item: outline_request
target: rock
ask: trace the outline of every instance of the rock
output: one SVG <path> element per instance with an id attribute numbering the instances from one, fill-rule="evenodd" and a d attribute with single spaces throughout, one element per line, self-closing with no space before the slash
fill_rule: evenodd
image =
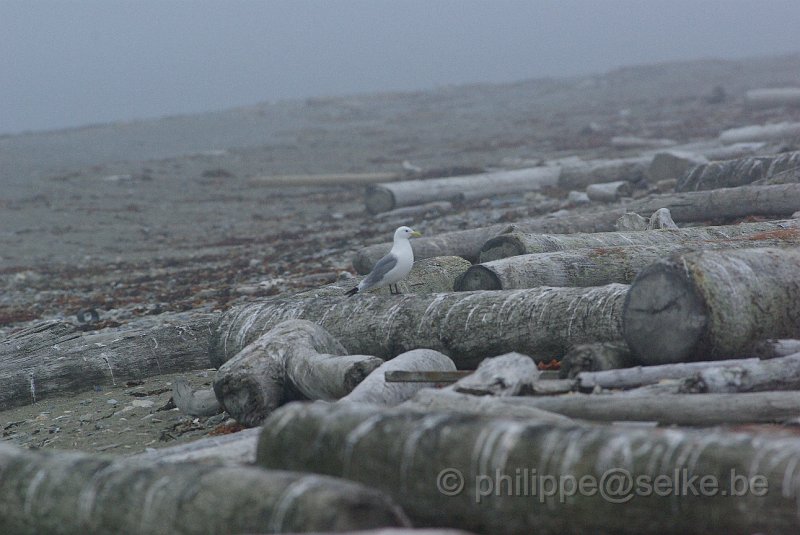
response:
<path id="1" fill-rule="evenodd" d="M 134 407 L 149 408 L 154 406 L 155 402 L 149 399 L 136 399 L 132 401 L 132 406 Z"/>
<path id="2" fill-rule="evenodd" d="M 661 208 L 653 213 L 650 218 L 647 228 L 647 230 L 662 229 L 677 229 L 678 227 L 671 218 L 671 214 L 668 208 Z"/>

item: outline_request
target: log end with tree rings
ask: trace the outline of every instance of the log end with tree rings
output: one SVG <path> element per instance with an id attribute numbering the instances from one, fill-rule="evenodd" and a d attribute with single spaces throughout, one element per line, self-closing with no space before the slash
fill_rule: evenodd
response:
<path id="1" fill-rule="evenodd" d="M 629 346 L 644 364 L 652 365 L 682 362 L 692 359 L 700 350 L 708 319 L 708 313 L 703 300 L 688 278 L 679 273 L 679 267 L 670 262 L 657 262 L 644 270 L 636 277 L 627 294 L 623 315 L 623 334 Z"/>
<path id="2" fill-rule="evenodd" d="M 365 204 L 367 211 L 371 214 L 376 214 L 389 211 L 395 208 L 395 201 L 394 194 L 389 189 L 379 186 L 370 186 L 366 188 L 365 197 Z"/>
<path id="3" fill-rule="evenodd" d="M 489 269 L 481 265 L 473 265 L 466 272 L 456 279 L 454 286 L 454 291 L 494 290 L 499 290 L 503 289 L 501 280 L 496 274 Z"/>
<path id="4" fill-rule="evenodd" d="M 512 234 L 502 235 L 490 239 L 482 246 L 479 258 L 480 262 L 487 262 L 513 256 L 521 255 L 526 253 L 526 249 L 525 245 L 518 237 Z"/>

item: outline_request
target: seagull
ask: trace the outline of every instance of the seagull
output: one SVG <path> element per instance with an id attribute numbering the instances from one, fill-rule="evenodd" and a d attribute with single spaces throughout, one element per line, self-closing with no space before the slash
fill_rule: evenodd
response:
<path id="1" fill-rule="evenodd" d="M 406 226 L 398 227 L 394 234 L 393 246 L 389 253 L 379 260 L 369 274 L 360 282 L 358 286 L 348 291 L 345 295 L 351 296 L 364 291 L 389 285 L 390 293 L 400 293 L 396 283 L 403 279 L 410 271 L 413 265 L 414 257 L 409 238 L 422 236 L 421 234 Z M 391 290 L 394 284 L 394 291 Z"/>

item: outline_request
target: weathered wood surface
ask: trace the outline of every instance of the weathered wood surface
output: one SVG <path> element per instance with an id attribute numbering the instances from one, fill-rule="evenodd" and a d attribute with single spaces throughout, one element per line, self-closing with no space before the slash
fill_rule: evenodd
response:
<path id="1" fill-rule="evenodd" d="M 434 179 L 412 180 L 388 183 L 368 187 L 365 197 L 365 205 L 368 212 L 375 214 L 401 207 L 445 200 L 452 201 L 459 201 L 467 199 L 477 199 L 505 193 L 518 193 L 536 190 L 546 186 L 556 186 L 560 171 L 556 165 L 506 171 L 498 171 L 465 176 Z"/>
<path id="2" fill-rule="evenodd" d="M 253 428 L 223 435 L 206 437 L 184 444 L 158 449 L 151 448 L 142 453 L 131 456 L 130 459 L 158 463 L 197 462 L 216 464 L 237 465 L 251 464 L 255 462 L 257 441 L 261 428 Z"/>
<path id="3" fill-rule="evenodd" d="M 399 405 L 397 409 L 404 409 L 418 412 L 431 413 L 451 413 L 519 419 L 525 420 L 529 423 L 534 422 L 557 424 L 570 424 L 576 421 L 563 415 L 530 406 L 518 404 L 497 404 L 493 396 L 478 396 L 456 392 L 448 389 L 426 389 L 419 392 L 411 399 Z M 555 382 L 551 380 L 540 383 Z"/>
<path id="4" fill-rule="evenodd" d="M 193 390 L 187 379 L 180 377 L 173 380 L 172 391 L 172 398 L 175 405 L 181 412 L 193 416 L 209 416 L 220 413 L 223 410 L 218 401 L 212 389 L 198 390 Z"/>
<path id="5" fill-rule="evenodd" d="M 218 317 L 213 314 L 200 314 L 190 320 L 172 323 L 166 318 L 162 324 L 149 329 L 122 330 L 84 334 L 76 331 L 74 326 L 57 322 L 45 322 L 19 332 L 0 342 L 0 410 L 32 403 L 58 394 L 88 390 L 97 385 L 114 384 L 156 375 L 209 368 L 208 342 L 212 321 Z"/>
<path id="6" fill-rule="evenodd" d="M 759 247 L 800 247 L 800 227 L 776 232 L 766 232 L 752 235 L 746 238 L 720 241 L 691 240 L 655 245 L 633 245 L 614 247 L 596 247 L 555 252 L 513 256 L 472 266 L 456 280 L 455 291 L 494 290 L 505 290 L 543 286 L 583 287 L 604 285 L 613 283 L 630 284 L 641 271 L 653 263 L 670 255 L 690 253 L 699 250 L 740 249 Z M 651 232 L 640 232 L 636 234 L 647 235 Z"/>
<path id="7" fill-rule="evenodd" d="M 750 216 L 786 217 L 794 213 L 800 205 L 800 183 L 768 186 L 746 186 L 703 191 L 656 195 L 630 202 L 623 207 L 597 212 L 577 212 L 561 217 L 543 217 L 523 220 L 511 225 L 505 224 L 441 234 L 437 236 L 418 238 L 411 242 L 416 260 L 438 256 L 458 256 L 473 262 L 479 258 L 482 246 L 491 238 L 509 232 L 563 234 L 583 232 L 590 233 L 615 231 L 617 220 L 626 213 L 633 212 L 649 215 L 661 208 L 669 208 L 675 222 L 724 221 Z M 353 260 L 353 265 L 358 273 L 367 274 L 375 263 L 391 249 L 391 242 L 365 247 L 358 251 Z"/>
<path id="8" fill-rule="evenodd" d="M 403 280 L 397 283 L 398 288 L 401 293 L 432 293 L 452 291 L 455 279 L 470 267 L 470 262 L 457 256 L 438 256 L 431 258 L 427 258 L 415 261 L 411 271 Z M 359 276 L 335 282 L 322 287 L 308 290 L 295 295 L 302 296 L 314 296 L 318 297 L 329 296 L 342 296 L 349 290 L 358 285 L 363 278 Z M 366 293 L 377 295 L 391 295 L 388 286 L 370 290 Z"/>
<path id="9" fill-rule="evenodd" d="M 602 202 L 612 202 L 617 201 L 623 197 L 630 196 L 632 189 L 629 182 L 622 180 L 610 182 L 593 184 L 586 187 L 586 194 L 591 201 Z"/>
<path id="10" fill-rule="evenodd" d="M 305 175 L 283 175 L 257 176 L 250 179 L 252 183 L 262 186 L 279 187 L 337 186 L 342 185 L 363 185 L 396 181 L 403 179 L 404 175 L 399 173 L 392 173 L 378 172 L 376 173 L 350 173 Z"/>
<path id="11" fill-rule="evenodd" d="M 558 185 L 561 189 L 568 190 L 582 189 L 591 184 L 624 180 L 630 182 L 637 182 L 643 179 L 652 159 L 651 155 L 628 158 L 591 160 L 574 164 L 564 165 L 558 178 Z"/>
<path id="12" fill-rule="evenodd" d="M 692 376 L 702 369 L 710 367 L 739 366 L 744 363 L 757 362 L 756 358 L 749 359 L 735 359 L 715 361 L 707 361 L 646 366 L 624 367 L 617 369 L 610 368 L 603 370 L 583 371 L 577 374 L 578 386 L 584 390 L 591 390 L 595 388 L 612 389 L 622 389 L 633 388 L 656 383 L 666 380 L 681 379 Z"/>
<path id="13" fill-rule="evenodd" d="M 539 379 L 541 372 L 531 357 L 517 353 L 509 353 L 483 360 L 473 374 L 459 380 L 444 389 L 459 393 L 481 396 L 516 396 L 531 392 L 533 385 Z"/>
<path id="14" fill-rule="evenodd" d="M 776 249 L 753 249 L 709 251 L 685 254 L 659 261 L 641 272 L 632 285 L 625 304 L 625 339 L 639 359 L 646 365 L 745 356 L 763 339 L 800 336 L 800 248 Z"/>
<path id="15" fill-rule="evenodd" d="M 280 322 L 293 318 L 304 319 L 317 323 L 339 340 L 349 352 L 374 355 L 387 359 L 412 349 L 427 348 L 443 352 L 452 358 L 459 369 L 474 369 L 483 358 L 513 351 L 548 360 L 560 355 L 573 345 L 593 341 L 619 340 L 621 333 L 621 308 L 627 288 L 621 284 L 594 288 L 542 288 L 501 292 L 465 292 L 424 295 L 374 296 L 367 295 L 350 298 L 274 298 L 235 307 L 226 312 L 215 326 L 210 351 L 212 362 L 221 364 Z"/>
<path id="16" fill-rule="evenodd" d="M 691 227 L 676 229 L 661 229 L 649 231 L 610 232 L 563 234 L 550 234 L 511 232 L 499 235 L 487 241 L 481 248 L 480 262 L 488 262 L 512 256 L 590 248 L 605 248 L 637 245 L 642 246 L 656 246 L 692 242 L 705 245 L 709 242 L 739 238 L 752 238 L 756 240 L 785 237 L 790 245 L 800 229 L 800 221 L 793 219 L 715 226 Z"/>
<path id="17" fill-rule="evenodd" d="M 0 444 L 0 520 L 4 533 L 25 534 L 56 533 L 60 534 L 117 533 L 152 535 L 282 532 L 336 529 L 343 531 L 378 527 L 407 525 L 407 520 L 397 506 L 384 494 L 354 483 L 323 476 L 264 470 L 259 468 L 181 463 L 172 464 L 103 458 L 81 453 L 29 451 Z"/>
<path id="18" fill-rule="evenodd" d="M 253 341 L 219 367 L 212 386 L 217 398 L 228 413 L 239 422 L 248 426 L 257 425 L 278 406 L 291 399 L 306 399 L 332 401 L 347 395 L 365 378 L 382 364 L 382 359 L 369 355 L 349 355 L 346 349 L 322 327 L 308 321 L 296 319 L 280 322 Z"/>
<path id="19" fill-rule="evenodd" d="M 782 174 L 786 175 L 783 182 L 800 182 L 800 151 L 768 156 L 761 156 L 722 161 L 716 161 L 697 166 L 680 178 L 676 186 L 676 191 L 694 191 L 728 187 L 737 187 L 772 178 Z"/>
<path id="20" fill-rule="evenodd" d="M 719 140 L 723 143 L 732 143 L 756 141 L 767 141 L 791 138 L 800 135 L 800 123 L 796 122 L 783 122 L 779 123 L 760 125 L 753 125 L 724 130 L 719 136 Z"/>
<path id="21" fill-rule="evenodd" d="M 800 390 L 800 353 L 768 360 L 744 361 L 738 365 L 721 367 L 715 366 L 701 369 L 686 381 L 683 390 L 687 392 L 721 393 L 751 392 L 785 390 Z"/>
<path id="22" fill-rule="evenodd" d="M 494 534 L 530 533 L 533 525 L 537 534 L 585 533 L 588 525 L 593 533 L 652 534 L 704 533 L 708 534 L 793 533 L 800 529 L 797 496 L 800 478 L 795 468 L 800 462 L 800 440 L 793 438 L 765 438 L 716 430 L 645 429 L 639 428 L 557 425 L 448 413 L 413 413 L 401 410 L 379 411 L 365 407 L 339 406 L 323 407 L 295 404 L 283 408 L 266 423 L 259 445 L 257 462 L 267 467 L 304 470 L 345 477 L 385 490 L 395 496 L 414 522 L 424 525 L 456 527 Z M 615 474 L 636 478 L 691 478 L 696 488 L 699 477 L 716 477 L 721 491 L 715 494 L 682 491 L 679 480 L 663 497 L 647 489 L 610 495 L 604 482 L 597 485 L 605 492 L 571 492 L 568 496 L 535 496 L 520 489 L 508 492 L 521 472 L 558 478 L 587 476 L 599 482 Z M 749 481 L 757 475 L 765 478 L 758 491 L 730 497 L 731 471 Z M 509 405 L 528 398 L 492 398 L 492 402 Z M 499 475 L 508 475 L 501 487 L 487 488 L 490 481 L 500 486 Z M 738 394 L 735 398 L 762 394 Z M 311 445 L 299 449 L 297 443 Z"/>
<path id="23" fill-rule="evenodd" d="M 605 342 L 601 343 L 583 344 L 574 347 L 562 357 L 559 373 L 560 378 L 572 378 L 581 377 L 584 372 L 596 372 L 634 366 L 638 363 L 625 342 Z"/>
<path id="24" fill-rule="evenodd" d="M 416 349 L 399 355 L 381 365 L 371 373 L 348 394 L 341 398 L 340 402 L 359 402 L 390 406 L 396 405 L 410 398 L 419 390 L 431 386 L 430 384 L 405 382 L 401 383 L 386 381 L 386 373 L 394 370 L 451 372 L 456 370 L 456 366 L 451 359 L 437 351 L 426 349 Z"/>
<path id="25" fill-rule="evenodd" d="M 413 382 L 436 383 L 453 383 L 466 376 L 472 373 L 472 370 L 461 370 L 445 372 L 436 372 L 395 370 L 385 372 L 385 380 L 388 382 Z"/>
<path id="26" fill-rule="evenodd" d="M 647 172 L 648 179 L 654 183 L 662 180 L 677 179 L 683 176 L 686 172 L 699 165 L 708 163 L 708 158 L 702 155 L 691 152 L 674 150 L 667 150 L 658 153 L 654 156 Z"/>
<path id="27" fill-rule="evenodd" d="M 754 356 L 765 359 L 781 357 L 791 355 L 796 353 L 800 353 L 800 340 L 788 339 L 772 339 L 761 341 L 755 345 L 753 351 Z"/>

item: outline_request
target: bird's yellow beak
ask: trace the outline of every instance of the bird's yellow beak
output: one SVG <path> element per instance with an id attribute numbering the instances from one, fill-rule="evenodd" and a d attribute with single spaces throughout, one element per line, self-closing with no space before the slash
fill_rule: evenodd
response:
<path id="1" fill-rule="evenodd" d="M 410 237 L 421 237 L 422 235 L 421 233 L 417 231 L 413 231 L 410 235 Z"/>

